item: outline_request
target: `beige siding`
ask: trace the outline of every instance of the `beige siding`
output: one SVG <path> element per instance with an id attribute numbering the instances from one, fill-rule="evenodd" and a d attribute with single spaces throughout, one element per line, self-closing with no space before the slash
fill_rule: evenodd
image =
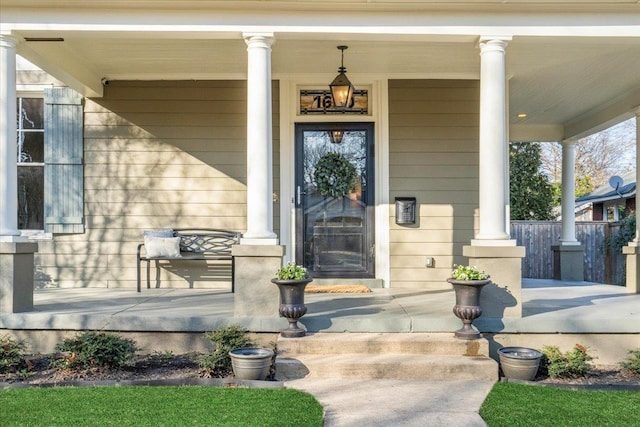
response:
<path id="1" fill-rule="evenodd" d="M 134 287 L 136 275 L 135 255 L 137 246 L 142 240 L 142 230 L 152 228 L 219 228 L 246 231 L 246 81 L 164 81 L 160 82 L 114 81 L 105 90 L 104 98 L 86 100 L 84 120 L 85 204 L 86 233 L 73 235 L 56 235 L 53 242 L 41 242 L 36 259 L 36 286 L 83 287 Z M 162 287 L 229 287 L 229 277 L 214 263 L 178 262 L 167 264 L 161 273 Z M 278 188 L 279 174 L 278 86 L 274 84 L 274 188 Z M 274 205 L 274 226 L 279 227 L 279 207 Z"/>
<path id="2" fill-rule="evenodd" d="M 468 244 L 473 237 L 474 216 L 478 203 L 478 155 L 479 83 L 475 81 L 427 80 L 393 80 L 389 82 L 390 176 L 390 274 L 392 287 L 450 288 L 445 281 L 454 263 L 463 263 L 462 246 Z M 395 225 L 395 197 L 417 197 L 417 221 L 414 226 Z M 426 256 L 435 258 L 435 268 L 425 268 Z"/>

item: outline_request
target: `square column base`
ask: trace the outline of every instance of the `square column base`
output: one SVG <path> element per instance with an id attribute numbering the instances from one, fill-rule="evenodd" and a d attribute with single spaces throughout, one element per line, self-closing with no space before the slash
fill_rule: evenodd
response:
<path id="1" fill-rule="evenodd" d="M 585 245 L 555 245 L 551 247 L 554 255 L 553 261 L 554 280 L 571 281 L 584 281 L 584 255 Z"/>
<path id="2" fill-rule="evenodd" d="M 476 267 L 490 275 L 493 284 L 484 287 L 481 294 L 480 303 L 483 312 L 482 317 L 509 318 L 522 318 L 522 259 L 525 255 L 525 248 L 520 246 L 472 246 L 463 246 L 463 255 L 469 258 L 469 265 Z"/>
<path id="3" fill-rule="evenodd" d="M 632 244 L 631 244 L 622 248 L 622 252 L 626 255 L 626 290 L 631 293 L 640 293 L 640 247 Z"/>
<path id="4" fill-rule="evenodd" d="M 279 305 L 280 301 L 278 287 L 270 281 L 282 265 L 282 259 L 285 253 L 285 247 L 277 245 L 241 245 L 233 245 L 232 252 L 235 262 L 234 317 L 258 317 L 263 318 L 268 317 L 279 318 Z"/>
<path id="5" fill-rule="evenodd" d="M 0 242 L 0 313 L 4 314 L 9 313 L 25 312 L 33 310 L 34 274 L 34 254 L 38 249 L 37 243 L 29 242 Z"/>

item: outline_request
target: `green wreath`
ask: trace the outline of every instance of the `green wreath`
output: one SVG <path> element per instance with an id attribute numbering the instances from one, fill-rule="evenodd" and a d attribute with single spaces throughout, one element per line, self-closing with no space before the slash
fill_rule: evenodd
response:
<path id="1" fill-rule="evenodd" d="M 336 198 L 342 197 L 349 193 L 355 187 L 357 176 L 356 167 L 341 154 L 333 152 L 329 152 L 319 159 L 315 166 L 314 178 L 317 188 L 321 195 Z"/>

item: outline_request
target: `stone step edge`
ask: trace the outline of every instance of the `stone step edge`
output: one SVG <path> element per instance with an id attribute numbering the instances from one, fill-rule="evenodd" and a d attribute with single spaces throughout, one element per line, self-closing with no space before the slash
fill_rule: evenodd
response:
<path id="1" fill-rule="evenodd" d="M 473 356 L 480 355 L 489 356 L 489 344 L 486 339 L 472 340 L 462 340 L 455 338 L 450 334 L 414 333 L 400 334 L 388 333 L 316 333 L 300 338 L 278 338 L 277 345 L 280 354 L 286 355 L 309 354 L 344 354 L 348 353 L 373 354 L 382 353 L 443 354 Z"/>
<path id="2" fill-rule="evenodd" d="M 276 378 L 362 378 L 371 379 L 375 378 L 402 379 L 473 379 L 498 381 L 498 363 L 489 357 L 477 356 L 453 356 L 384 355 L 363 357 L 358 354 L 347 354 L 349 355 L 327 356 L 307 355 L 296 358 L 288 358 L 277 356 L 276 361 Z"/>

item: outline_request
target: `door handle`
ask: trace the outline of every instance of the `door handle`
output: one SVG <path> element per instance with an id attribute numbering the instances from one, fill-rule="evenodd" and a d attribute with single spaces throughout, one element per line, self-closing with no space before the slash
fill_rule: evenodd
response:
<path id="1" fill-rule="evenodd" d="M 305 195 L 308 193 L 301 191 L 301 186 L 297 186 L 297 205 L 300 205 L 301 203 L 301 195 Z"/>

